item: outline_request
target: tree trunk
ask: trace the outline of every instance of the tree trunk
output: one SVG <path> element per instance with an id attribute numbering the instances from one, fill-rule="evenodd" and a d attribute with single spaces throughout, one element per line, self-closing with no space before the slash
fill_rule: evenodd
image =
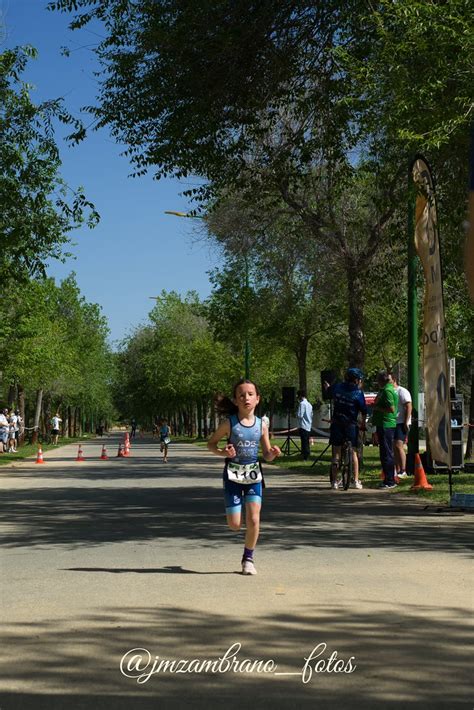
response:
<path id="1" fill-rule="evenodd" d="M 298 348 L 296 354 L 298 369 L 299 389 L 307 391 L 307 361 L 309 338 L 304 337 L 299 341 Z"/>
<path id="2" fill-rule="evenodd" d="M 51 395 L 47 394 L 43 401 L 43 410 L 42 433 L 44 437 L 51 429 L 52 407 L 51 408 L 52 402 Z"/>
<path id="3" fill-rule="evenodd" d="M 473 448 L 474 426 L 474 363 L 471 369 L 471 387 L 470 396 L 469 419 L 468 436 L 467 440 L 466 453 L 466 460 L 472 457 Z"/>
<path id="4" fill-rule="evenodd" d="M 67 435 L 70 439 L 73 435 L 73 431 L 72 410 L 71 406 L 67 406 L 67 420 L 68 424 Z"/>
<path id="5" fill-rule="evenodd" d="M 208 407 L 207 400 L 204 396 L 202 399 L 203 421 L 203 436 L 207 439 L 209 435 L 208 418 Z"/>
<path id="6" fill-rule="evenodd" d="M 34 444 L 38 442 L 39 434 L 39 428 L 42 406 L 43 392 L 43 388 L 37 390 L 36 405 L 35 415 L 33 425 L 34 427 L 32 437 L 32 443 Z"/>
<path id="7" fill-rule="evenodd" d="M 62 436 L 66 438 L 68 438 L 69 434 L 69 418 L 70 408 L 67 406 L 63 406 L 63 411 L 64 413 L 62 425 Z"/>
<path id="8" fill-rule="evenodd" d="M 348 284 L 349 325 L 349 341 L 348 366 L 357 367 L 363 370 L 365 363 L 365 348 L 364 325 L 363 287 L 360 277 L 354 269 L 347 270 Z"/>
<path id="9" fill-rule="evenodd" d="M 202 403 L 200 399 L 198 398 L 196 403 L 197 409 L 197 434 L 199 439 L 203 438 L 202 437 L 202 420 L 203 412 Z"/>
<path id="10" fill-rule="evenodd" d="M 12 409 L 16 403 L 17 399 L 17 388 L 16 384 L 10 384 L 9 388 L 8 399 L 8 409 Z"/>
<path id="11" fill-rule="evenodd" d="M 215 404 L 214 397 L 211 398 L 210 419 L 210 433 L 212 433 L 216 430 L 217 426 L 216 415 Z"/>
<path id="12" fill-rule="evenodd" d="M 18 407 L 20 415 L 22 422 L 22 426 L 20 427 L 19 440 L 19 444 L 21 445 L 24 443 L 26 422 L 25 415 L 25 394 L 23 386 L 19 384 L 18 387 Z"/>

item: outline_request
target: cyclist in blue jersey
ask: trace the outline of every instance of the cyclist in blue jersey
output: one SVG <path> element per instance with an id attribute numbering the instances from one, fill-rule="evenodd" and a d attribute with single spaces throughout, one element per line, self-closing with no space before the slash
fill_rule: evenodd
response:
<path id="1" fill-rule="evenodd" d="M 257 385 L 249 380 L 240 380 L 234 387 L 232 400 L 226 397 L 219 400 L 217 408 L 220 413 L 229 415 L 210 438 L 207 445 L 210 451 L 226 459 L 223 476 L 224 482 L 224 494 L 228 527 L 235 531 L 240 531 L 242 523 L 242 502 L 244 502 L 246 525 L 244 553 L 241 562 L 243 575 L 256 575 L 256 571 L 253 556 L 259 534 L 263 482 L 263 478 L 258 458 L 259 445 L 262 444 L 263 455 L 266 461 L 271 461 L 281 454 L 279 446 L 272 446 L 269 439 L 268 427 L 254 412 L 260 400 L 260 396 Z M 225 437 L 227 443 L 222 449 L 218 443 Z"/>
<path id="2" fill-rule="evenodd" d="M 363 392 L 361 388 L 363 377 L 362 371 L 357 368 L 350 368 L 346 371 L 344 382 L 335 383 L 330 386 L 327 382 L 325 385 L 328 396 L 333 399 L 334 406 L 330 431 L 330 443 L 332 447 L 332 458 L 330 479 L 332 488 L 337 490 L 339 486 L 337 478 L 339 464 L 341 456 L 341 449 L 345 439 L 349 439 L 353 447 L 353 469 L 354 481 L 350 484 L 354 488 L 361 489 L 362 485 L 358 479 L 359 465 L 357 453 L 358 439 L 358 427 L 357 422 L 359 414 L 366 415 L 367 409 Z"/>

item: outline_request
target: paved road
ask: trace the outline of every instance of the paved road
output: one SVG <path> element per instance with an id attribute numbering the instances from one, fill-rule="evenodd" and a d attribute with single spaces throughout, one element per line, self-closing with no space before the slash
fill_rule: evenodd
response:
<path id="1" fill-rule="evenodd" d="M 329 492 L 326 480 L 268 469 L 261 538 L 256 558 L 259 575 L 245 578 L 239 574 L 243 537 L 225 529 L 219 459 L 195 446 L 172 444 L 169 463 L 162 463 L 156 441 L 137 440 L 128 459 L 116 459 L 118 437 L 106 439 L 111 460 L 99 460 L 101 441 L 84 444 L 85 462 L 75 462 L 77 446 L 69 445 L 47 453 L 43 467 L 30 460 L 1 470 L 1 596 L 3 620 L 0 710 L 138 710 L 253 707 L 265 709 L 472 708 L 471 664 L 472 565 L 469 547 L 473 539 L 473 514 L 445 512 L 386 491 Z M 125 655 L 137 647 L 145 650 Z"/>

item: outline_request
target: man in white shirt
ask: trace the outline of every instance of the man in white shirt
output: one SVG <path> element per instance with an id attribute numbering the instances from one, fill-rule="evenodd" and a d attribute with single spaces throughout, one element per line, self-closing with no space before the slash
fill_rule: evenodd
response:
<path id="1" fill-rule="evenodd" d="M 394 442 L 395 473 L 399 478 L 403 478 L 407 477 L 406 468 L 406 455 L 404 447 L 407 441 L 409 428 L 411 424 L 412 406 L 412 400 L 410 392 L 405 388 L 398 384 L 396 376 L 392 373 L 392 382 L 394 387 L 398 394 L 398 409 Z"/>
<path id="2" fill-rule="evenodd" d="M 1 451 L 5 452 L 7 447 L 9 432 L 8 409 L 4 409 L 0 411 L 0 437 Z"/>
<path id="3" fill-rule="evenodd" d="M 305 390 L 298 390 L 297 394 L 299 402 L 297 412 L 297 417 L 301 442 L 301 447 L 303 459 L 306 460 L 310 457 L 310 435 L 312 427 L 313 409 L 311 404 L 306 398 L 306 394 Z"/>

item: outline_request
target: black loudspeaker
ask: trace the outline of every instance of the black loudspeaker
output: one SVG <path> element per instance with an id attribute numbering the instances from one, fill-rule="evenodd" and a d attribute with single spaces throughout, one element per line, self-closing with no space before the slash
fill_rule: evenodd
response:
<path id="1" fill-rule="evenodd" d="M 321 370 L 321 385 L 322 399 L 326 401 L 326 400 L 330 399 L 327 394 L 327 390 L 325 386 L 325 382 L 331 385 L 335 382 L 337 378 L 337 373 L 333 370 Z"/>
<path id="2" fill-rule="evenodd" d="M 296 405 L 296 387 L 282 387 L 282 407 L 287 410 L 294 410 Z"/>

